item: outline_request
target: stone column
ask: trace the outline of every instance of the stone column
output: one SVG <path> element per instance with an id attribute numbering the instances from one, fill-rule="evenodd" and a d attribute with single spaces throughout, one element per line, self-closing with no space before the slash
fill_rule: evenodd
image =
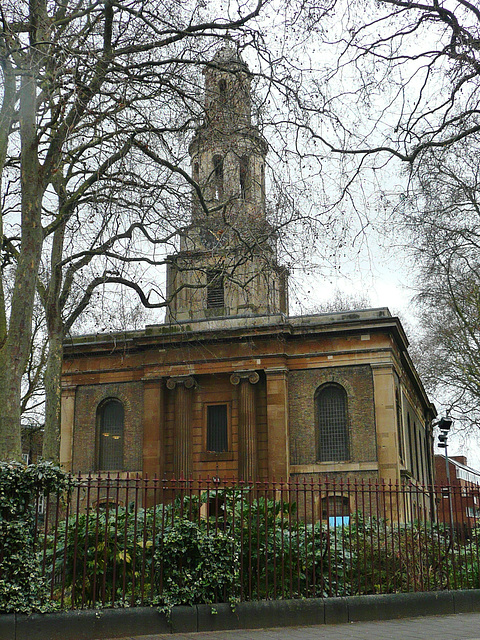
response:
<path id="1" fill-rule="evenodd" d="M 256 480 L 258 472 L 258 463 L 256 421 L 255 389 L 254 386 L 259 380 L 259 374 L 255 371 L 238 371 L 231 375 L 230 380 L 233 385 L 239 385 L 238 433 L 239 451 L 239 469 L 238 467 L 239 478 L 243 480 Z"/>
<path id="2" fill-rule="evenodd" d="M 267 409 L 268 453 L 268 475 L 270 480 L 287 480 L 289 475 L 289 433 L 288 410 L 288 370 L 285 366 L 265 369 L 266 379 Z"/>
<path id="3" fill-rule="evenodd" d="M 164 469 L 164 461 L 163 456 L 164 446 L 163 442 L 164 426 L 164 393 L 163 380 L 161 379 L 144 379 L 144 386 L 143 413 L 143 473 L 148 475 L 149 478 L 156 476 L 160 479 L 163 475 Z"/>
<path id="4" fill-rule="evenodd" d="M 74 423 L 76 386 L 72 386 L 62 388 L 61 407 L 61 423 L 60 446 L 60 464 L 66 471 L 73 472 L 73 443 Z"/>
<path id="5" fill-rule="evenodd" d="M 192 391 L 196 384 L 195 379 L 191 376 L 180 376 L 167 379 L 166 385 L 168 389 L 175 390 L 175 427 L 174 438 L 173 465 L 174 477 L 178 479 L 183 478 L 189 478 L 193 472 L 192 454 Z"/>

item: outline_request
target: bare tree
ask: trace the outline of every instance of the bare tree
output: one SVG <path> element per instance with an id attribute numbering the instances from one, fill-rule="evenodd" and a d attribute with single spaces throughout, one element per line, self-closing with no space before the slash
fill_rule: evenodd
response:
<path id="1" fill-rule="evenodd" d="M 174 144 L 195 122 L 198 92 L 191 88 L 195 81 L 194 66 L 210 62 L 212 43 L 235 32 L 255 39 L 256 19 L 264 4 L 262 0 L 238 3 L 233 18 L 217 17 L 206 7 L 191 2 L 93 1 L 82 3 L 42 0 L 35 2 L 1 0 L 0 58 L 2 78 L 0 121 L 0 173 L 2 181 L 0 235 L 2 251 L 0 297 L 0 459 L 20 457 L 20 410 L 21 380 L 27 364 L 31 338 L 33 309 L 43 249 L 48 248 L 51 256 L 48 279 L 38 286 L 46 309 L 51 341 L 73 322 L 71 315 L 60 320 L 64 298 L 70 294 L 71 274 L 82 260 L 87 264 L 90 251 L 103 256 L 115 251 L 111 238 L 127 241 L 129 231 L 118 223 L 119 208 L 94 243 L 81 251 L 75 239 L 69 236 L 70 264 L 64 263 L 66 229 L 78 215 L 77 234 L 82 234 L 88 221 L 84 215 L 94 199 L 101 204 L 107 182 L 115 192 L 117 205 L 135 181 L 137 187 L 145 174 L 144 159 L 150 159 L 161 171 L 186 177 Z M 8 298 L 5 289 L 5 265 L 15 260 L 15 282 Z M 122 280 L 122 274 L 111 274 L 108 268 L 99 277 Z M 140 220 L 140 233 L 148 234 L 144 221 Z"/>
<path id="2" fill-rule="evenodd" d="M 310 37 L 304 41 L 311 52 L 316 44 L 318 50 L 297 70 L 297 101 L 289 103 L 299 125 L 298 135 L 307 163 L 328 166 L 338 185 L 327 185 L 341 203 L 352 201 L 366 221 L 375 216 L 375 208 L 397 211 L 387 221 L 397 229 L 404 223 L 410 232 L 409 242 L 414 258 L 413 270 L 419 268 L 424 339 L 420 347 L 421 358 L 419 364 L 429 386 L 447 399 L 473 423 L 478 420 L 479 378 L 479 244 L 478 149 L 480 126 L 480 10 L 477 3 L 466 0 L 362 0 L 356 3 L 333 0 L 324 4 L 321 20 L 310 11 L 309 16 L 313 26 Z"/>
<path id="3" fill-rule="evenodd" d="M 372 306 L 369 296 L 364 293 L 349 293 L 336 288 L 331 297 L 327 300 L 310 308 L 306 313 L 338 313 L 359 310 L 369 308 Z"/>
<path id="4" fill-rule="evenodd" d="M 442 404 L 457 414 L 465 427 L 478 426 L 480 402 L 480 175 L 477 159 L 480 140 L 477 134 L 449 149 L 431 150 L 416 171 L 416 189 L 407 193 L 401 204 L 398 222 L 402 221 L 408 232 L 412 251 L 419 272 L 417 301 L 420 308 L 422 338 L 419 344 L 420 350 L 419 368 L 429 388 Z"/>
<path id="5" fill-rule="evenodd" d="M 480 8 L 468 0 L 428 0 L 421 2 L 406 0 L 362 0 L 354 3 L 341 0 L 331 0 L 318 18 L 312 18 L 316 26 L 307 42 L 309 49 L 316 43 L 320 54 L 326 53 L 324 65 L 315 69 L 313 54 L 309 55 L 310 65 L 303 65 L 298 84 L 298 103 L 309 136 L 332 152 L 358 159 L 365 164 L 367 156 L 374 156 L 377 168 L 391 156 L 410 164 L 420 160 L 425 150 L 450 146 L 480 131 L 479 109 L 480 89 Z"/>

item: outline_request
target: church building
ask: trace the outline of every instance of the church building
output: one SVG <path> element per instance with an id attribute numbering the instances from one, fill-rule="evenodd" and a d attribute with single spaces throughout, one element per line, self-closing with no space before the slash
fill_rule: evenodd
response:
<path id="1" fill-rule="evenodd" d="M 385 308 L 294 317 L 288 315 L 288 274 L 276 256 L 276 232 L 266 217 L 265 164 L 268 144 L 252 121 L 249 69 L 232 48 L 221 48 L 205 71 L 205 116 L 189 147 L 193 179 L 199 188 L 193 191 L 190 224 L 181 234 L 179 251 L 168 258 L 167 295 L 170 304 L 164 323 L 125 333 L 76 336 L 65 343 L 62 406 L 61 463 L 74 473 L 136 473 L 160 477 L 210 477 L 283 480 L 299 477 L 336 477 L 401 482 L 407 478 L 420 483 L 430 483 L 433 475 L 431 422 L 435 413 L 407 352 L 408 343 L 400 321 Z"/>

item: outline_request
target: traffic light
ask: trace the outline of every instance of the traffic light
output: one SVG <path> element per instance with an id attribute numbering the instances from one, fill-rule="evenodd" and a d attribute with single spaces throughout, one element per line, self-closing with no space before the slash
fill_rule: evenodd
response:
<path id="1" fill-rule="evenodd" d="M 437 424 L 438 428 L 442 431 L 448 432 L 450 429 L 452 425 L 453 421 L 451 418 L 447 417 L 442 417 Z"/>
<path id="2" fill-rule="evenodd" d="M 440 433 L 438 436 L 438 447 L 441 448 L 446 448 L 447 446 L 447 433 Z"/>

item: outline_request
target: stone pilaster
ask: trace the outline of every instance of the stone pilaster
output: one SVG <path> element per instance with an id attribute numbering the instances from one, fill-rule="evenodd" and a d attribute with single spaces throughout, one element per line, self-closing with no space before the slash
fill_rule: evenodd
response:
<path id="1" fill-rule="evenodd" d="M 71 386 L 62 388 L 61 407 L 61 424 L 60 447 L 60 465 L 67 471 L 72 472 L 73 456 L 73 445 L 75 404 L 76 386 Z"/>
<path id="2" fill-rule="evenodd" d="M 288 370 L 285 366 L 265 369 L 266 379 L 267 407 L 268 453 L 268 475 L 270 480 L 279 479 L 287 480 L 289 475 L 289 432 L 288 409 Z"/>
<path id="3" fill-rule="evenodd" d="M 164 434 L 164 384 L 162 379 L 144 379 L 143 410 L 143 473 L 148 475 L 149 478 L 156 476 L 160 478 L 163 476 L 164 468 L 164 460 L 163 458 L 164 446 L 163 438 Z"/>
<path id="4" fill-rule="evenodd" d="M 230 378 L 231 384 L 239 386 L 239 407 L 238 411 L 239 417 L 238 421 L 239 459 L 239 466 L 238 471 L 240 479 L 247 480 L 256 480 L 258 472 L 257 436 L 256 429 L 256 414 L 255 391 L 254 385 L 259 381 L 259 374 L 255 371 L 237 371 Z"/>
<path id="5" fill-rule="evenodd" d="M 393 484 L 400 480 L 400 466 L 396 425 L 395 385 L 394 366 L 390 363 L 372 364 L 374 386 L 377 451 L 379 470 L 379 476 L 384 479 L 387 484 L 390 480 Z"/>
<path id="6" fill-rule="evenodd" d="M 175 426 L 173 454 L 173 467 L 174 475 L 177 479 L 182 478 L 189 478 L 193 473 L 192 454 L 192 391 L 196 385 L 195 380 L 192 376 L 179 376 L 170 378 L 166 382 L 167 388 L 175 391 Z"/>

